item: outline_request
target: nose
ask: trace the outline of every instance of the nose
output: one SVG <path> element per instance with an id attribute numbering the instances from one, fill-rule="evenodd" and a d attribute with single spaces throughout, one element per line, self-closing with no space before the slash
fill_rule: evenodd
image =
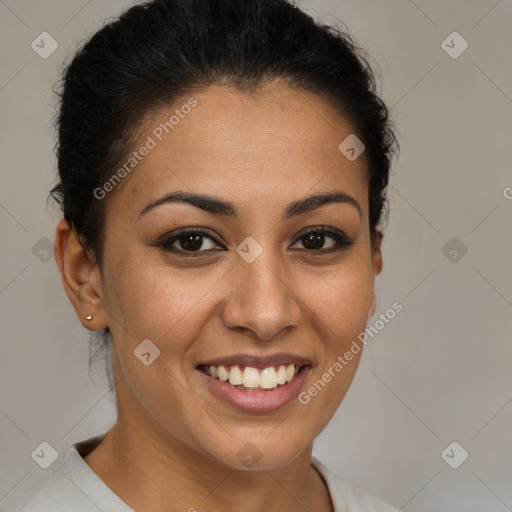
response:
<path id="1" fill-rule="evenodd" d="M 271 269 L 264 254 L 250 264 L 242 260 L 237 262 L 231 277 L 230 289 L 222 310 L 222 319 L 225 326 L 231 329 L 244 332 L 248 331 L 253 338 L 264 341 L 274 339 L 283 331 L 298 326 L 301 316 L 300 302 L 293 288 L 293 283 L 289 283 L 284 272 L 275 265 Z"/>

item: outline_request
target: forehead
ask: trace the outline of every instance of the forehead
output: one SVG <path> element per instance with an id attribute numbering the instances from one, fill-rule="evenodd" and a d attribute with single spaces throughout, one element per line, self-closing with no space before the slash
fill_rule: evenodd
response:
<path id="1" fill-rule="evenodd" d="M 329 102 L 315 94 L 282 86 L 270 87 L 257 94 L 243 94 L 231 87 L 216 85 L 186 97 L 171 107 L 164 108 L 145 118 L 143 131 L 132 149 L 138 153 L 137 161 L 116 188 L 110 202 L 117 208 L 140 211 L 149 200 L 177 189 L 213 194 L 241 205 L 245 202 L 262 206 L 270 202 L 283 204 L 320 189 L 341 189 L 359 199 L 362 208 L 366 210 L 367 174 L 364 155 L 351 162 L 339 150 L 339 144 L 354 132 L 354 128 Z M 146 151 L 138 151 L 144 146 L 151 148 Z"/>

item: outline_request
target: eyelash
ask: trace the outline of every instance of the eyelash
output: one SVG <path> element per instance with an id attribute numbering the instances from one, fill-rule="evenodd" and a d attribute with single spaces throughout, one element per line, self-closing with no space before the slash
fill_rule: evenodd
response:
<path id="1" fill-rule="evenodd" d="M 187 229 L 169 236 L 161 237 L 154 245 L 161 248 L 167 252 L 171 252 L 188 257 L 202 257 L 201 253 L 208 253 L 220 251 L 215 249 L 192 251 L 187 251 L 173 247 L 172 244 L 186 235 L 191 233 L 203 236 L 210 239 L 219 245 L 221 245 L 216 239 L 214 233 L 206 228 L 187 228 Z M 327 254 L 347 248 L 353 245 L 354 241 L 350 240 L 345 234 L 321 226 L 315 228 L 309 229 L 299 235 L 293 245 L 312 233 L 326 235 L 335 240 L 335 245 L 328 249 L 303 249 L 302 251 L 310 254 L 321 255 Z"/>

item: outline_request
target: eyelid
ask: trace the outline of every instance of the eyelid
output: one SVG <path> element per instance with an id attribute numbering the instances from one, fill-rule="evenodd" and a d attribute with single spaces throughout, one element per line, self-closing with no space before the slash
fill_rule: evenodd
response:
<path id="1" fill-rule="evenodd" d="M 193 226 L 181 229 L 180 229 L 171 233 L 166 233 L 160 237 L 156 242 L 155 245 L 159 245 L 166 244 L 177 239 L 181 236 L 191 232 L 194 232 L 200 234 L 204 234 L 218 244 L 221 245 L 217 238 L 217 236 L 215 232 L 207 228 L 196 226 Z"/>
<path id="2" fill-rule="evenodd" d="M 303 237 L 311 232 L 318 232 L 329 235 L 336 235 L 349 241 L 350 239 L 342 230 L 330 226 L 322 225 L 316 226 L 311 226 L 299 232 L 296 238 L 296 241 L 300 240 Z"/>

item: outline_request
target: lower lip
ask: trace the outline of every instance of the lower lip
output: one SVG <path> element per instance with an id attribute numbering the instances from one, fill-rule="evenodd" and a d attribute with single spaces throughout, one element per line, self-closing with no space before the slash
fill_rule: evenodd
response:
<path id="1" fill-rule="evenodd" d="M 215 379 L 197 368 L 196 370 L 203 381 L 213 393 L 231 405 L 245 412 L 273 412 L 285 407 L 297 398 L 306 377 L 311 367 L 309 365 L 304 367 L 290 382 L 273 390 L 263 391 L 243 391 L 228 383 Z"/>

